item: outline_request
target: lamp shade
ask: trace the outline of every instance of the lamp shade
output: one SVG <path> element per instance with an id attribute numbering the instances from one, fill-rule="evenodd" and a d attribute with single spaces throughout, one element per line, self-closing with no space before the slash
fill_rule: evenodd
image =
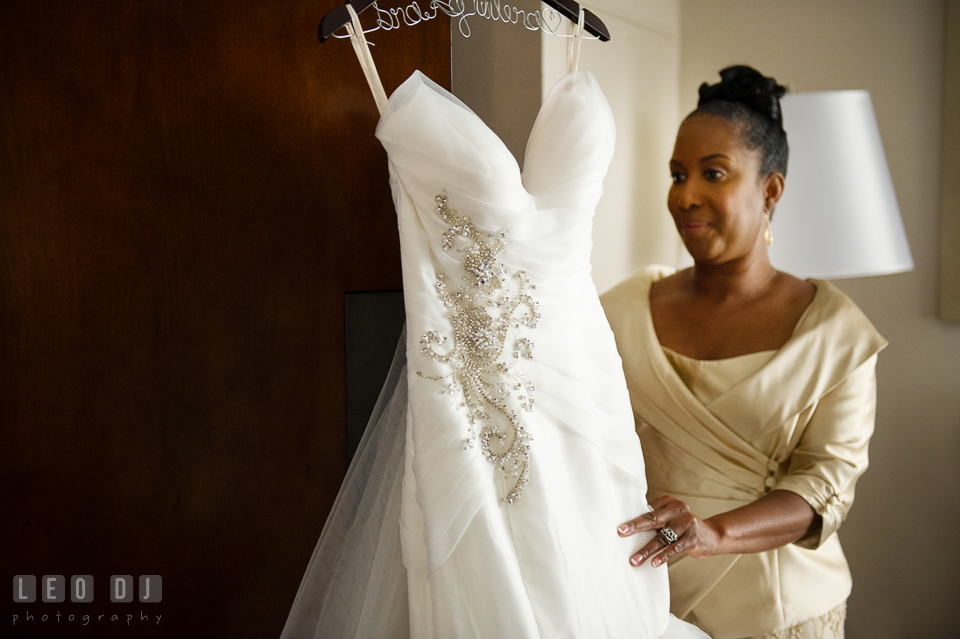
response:
<path id="1" fill-rule="evenodd" d="M 778 269 L 800 276 L 830 279 L 887 274 L 912 270 L 913 263 L 886 160 L 870 96 L 865 90 L 787 94 L 782 100 L 783 121 L 791 147 L 785 191 L 775 211 L 772 226 L 775 241 L 770 249 L 770 261 Z"/>

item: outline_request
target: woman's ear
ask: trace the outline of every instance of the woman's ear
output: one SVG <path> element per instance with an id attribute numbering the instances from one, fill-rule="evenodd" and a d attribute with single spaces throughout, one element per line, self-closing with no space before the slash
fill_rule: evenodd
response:
<path id="1" fill-rule="evenodd" d="M 764 206 L 765 210 L 770 212 L 771 216 L 774 209 L 782 196 L 785 186 L 785 179 L 782 173 L 778 171 L 772 171 L 764 180 Z"/>

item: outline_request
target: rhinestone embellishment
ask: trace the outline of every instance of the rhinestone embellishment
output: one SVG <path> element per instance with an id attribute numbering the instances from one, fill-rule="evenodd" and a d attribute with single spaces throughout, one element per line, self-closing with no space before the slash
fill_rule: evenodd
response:
<path id="1" fill-rule="evenodd" d="M 503 356 L 511 329 L 535 328 L 540 317 L 539 304 L 529 294 L 535 287 L 522 269 L 512 276 L 520 282 L 513 295 L 507 285 L 508 273 L 499 259 L 506 245 L 506 231 L 485 235 L 477 230 L 469 218 L 448 207 L 446 192 L 442 191 L 435 197 L 437 214 L 450 227 L 442 236 L 442 249 L 449 252 L 457 244 L 464 244 L 455 252 L 464 254 L 462 283 L 453 291 L 446 275 L 438 272 L 435 287 L 447 310 L 444 317 L 450 320 L 453 331 L 453 346 L 447 353 L 438 352 L 436 348 L 448 342 L 448 336 L 430 330 L 421 337 L 421 352 L 436 362 L 448 365 L 452 371 L 445 375 L 427 375 L 417 370 L 418 376 L 435 381 L 449 380 L 446 392 L 463 397 L 459 407 L 466 408 L 470 429 L 465 448 L 472 449 L 479 438 L 483 455 L 514 485 L 503 499 L 509 504 L 520 498 L 522 489 L 528 483 L 531 436 L 526 431 L 516 411 L 510 407 L 510 398 L 514 397 L 524 411 L 533 411 L 535 387 L 523 376 L 519 366 L 520 360 L 533 360 L 535 344 L 527 338 L 516 338 L 512 346 L 512 356 Z M 465 243 L 456 242 L 457 238 L 465 238 Z M 477 422 L 483 422 L 478 433 Z"/>

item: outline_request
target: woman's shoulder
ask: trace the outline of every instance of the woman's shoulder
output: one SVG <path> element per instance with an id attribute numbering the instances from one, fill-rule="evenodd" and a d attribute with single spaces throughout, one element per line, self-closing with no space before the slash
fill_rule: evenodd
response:
<path id="1" fill-rule="evenodd" d="M 876 330 L 870 321 L 855 302 L 835 285 L 828 280 L 806 279 L 816 290 L 812 304 L 816 303 L 817 308 L 816 319 L 820 322 L 831 320 L 860 324 L 864 323 L 868 324 L 872 330 Z"/>
<path id="2" fill-rule="evenodd" d="M 818 340 L 827 340 L 828 342 L 853 344 L 870 352 L 877 352 L 886 346 L 887 342 L 855 302 L 830 281 L 811 279 L 807 280 L 817 289 L 814 298 L 797 331 L 797 337 L 806 334 L 818 334 Z"/>
<path id="3" fill-rule="evenodd" d="M 813 301 L 817 290 L 816 286 L 812 281 L 799 278 L 791 274 L 777 270 L 778 280 L 776 284 L 784 296 L 794 300 L 805 308 Z"/>

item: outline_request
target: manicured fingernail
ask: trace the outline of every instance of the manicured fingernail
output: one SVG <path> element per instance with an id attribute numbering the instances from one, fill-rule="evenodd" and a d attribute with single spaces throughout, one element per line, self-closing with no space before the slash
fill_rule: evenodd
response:
<path id="1" fill-rule="evenodd" d="M 629 530 L 628 526 L 624 524 L 618 527 L 618 531 L 622 534 L 626 534 Z"/>
<path id="2" fill-rule="evenodd" d="M 635 566 L 637 566 L 641 563 L 641 559 L 642 560 L 640 556 L 635 556 L 630 559 L 631 564 Z"/>
<path id="3" fill-rule="evenodd" d="M 654 559 L 651 561 L 651 565 L 654 567 L 658 567 L 660 564 L 660 560 L 658 559 Z"/>

